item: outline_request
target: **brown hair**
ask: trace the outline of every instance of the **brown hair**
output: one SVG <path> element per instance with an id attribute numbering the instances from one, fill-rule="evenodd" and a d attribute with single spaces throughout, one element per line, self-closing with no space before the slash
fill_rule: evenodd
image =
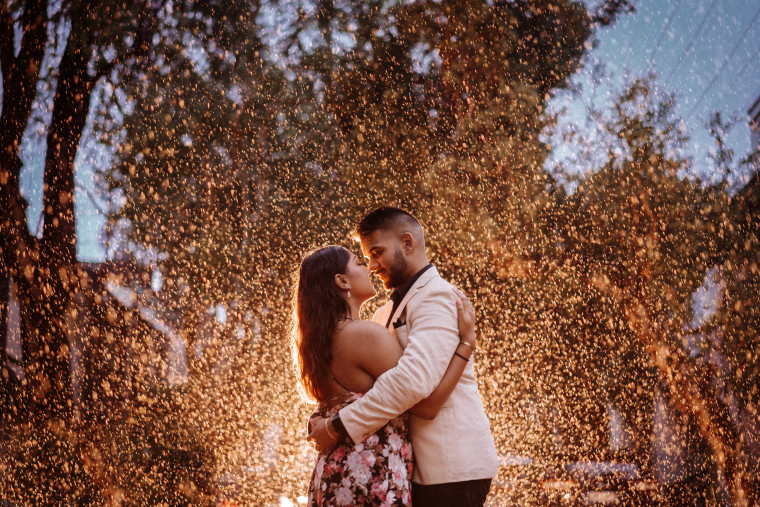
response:
<path id="1" fill-rule="evenodd" d="M 307 395 L 319 402 L 327 401 L 327 387 L 331 373 L 329 368 L 332 358 L 331 350 L 333 335 L 339 321 L 350 314 L 350 309 L 334 279 L 336 274 L 345 273 L 350 259 L 350 252 L 341 246 L 327 246 L 308 254 L 302 261 L 295 281 L 293 328 L 293 352 L 300 383 Z"/>

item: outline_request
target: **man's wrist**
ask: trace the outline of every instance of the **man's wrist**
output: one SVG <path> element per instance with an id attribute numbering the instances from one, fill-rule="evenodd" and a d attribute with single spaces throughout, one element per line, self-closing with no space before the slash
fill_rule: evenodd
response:
<path id="1" fill-rule="evenodd" d="M 336 414 L 330 421 L 333 428 L 337 434 L 341 437 L 348 435 L 348 434 L 340 418 L 340 414 Z"/>

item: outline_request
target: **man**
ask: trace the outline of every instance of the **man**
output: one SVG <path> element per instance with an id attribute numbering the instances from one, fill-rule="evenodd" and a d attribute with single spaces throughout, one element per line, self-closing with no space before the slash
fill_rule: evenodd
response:
<path id="1" fill-rule="evenodd" d="M 332 437 L 348 435 L 357 444 L 429 395 L 439 383 L 460 341 L 457 323 L 456 296 L 449 283 L 442 279 L 427 258 L 422 227 L 412 215 L 398 208 L 381 207 L 366 215 L 356 228 L 365 255 L 369 260 L 369 267 L 392 292 L 390 301 L 375 314 L 373 320 L 388 328 L 404 348 L 404 353 L 396 366 L 379 377 L 370 391 L 325 424 L 314 421 L 314 430 L 309 436 L 321 451 L 332 449 L 338 441 Z M 482 506 L 498 468 L 496 452 L 488 421 L 480 399 L 472 363 L 466 368 L 454 391 L 435 419 L 429 421 L 410 414 L 409 424 L 415 462 L 412 490 L 413 507 L 437 506 Z"/>

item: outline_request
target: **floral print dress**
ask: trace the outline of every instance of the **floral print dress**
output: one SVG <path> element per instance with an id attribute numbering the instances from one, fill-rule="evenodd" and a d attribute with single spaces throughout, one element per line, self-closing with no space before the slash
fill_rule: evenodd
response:
<path id="1" fill-rule="evenodd" d="M 312 507 L 333 506 L 411 506 L 411 480 L 413 469 L 413 454 L 407 426 L 407 415 L 405 414 L 392 420 L 382 428 L 359 444 L 354 444 L 350 437 L 344 436 L 335 448 L 329 453 L 320 453 L 310 482 L 308 505 Z M 351 393 L 347 398 L 331 406 L 320 406 L 315 415 L 323 417 L 331 417 L 343 408 L 361 397 L 364 393 Z"/>

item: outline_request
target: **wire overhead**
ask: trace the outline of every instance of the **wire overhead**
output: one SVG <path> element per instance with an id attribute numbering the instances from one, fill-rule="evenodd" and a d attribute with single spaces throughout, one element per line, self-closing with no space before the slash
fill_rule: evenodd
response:
<path id="1" fill-rule="evenodd" d="M 739 80 L 750 67 L 754 63 L 756 64 L 758 58 L 760 58 L 760 51 L 758 51 L 750 58 L 748 60 L 742 68 L 737 74 L 734 80 Z"/>
<path id="2" fill-rule="evenodd" d="M 672 69 L 666 79 L 666 84 L 669 84 L 672 77 L 682 62 L 685 56 L 692 48 L 698 37 L 701 33 L 713 9 L 717 3 L 717 0 L 713 0 L 698 27 L 696 31 L 695 31 L 685 49 L 680 54 L 678 61 Z"/>
<path id="3" fill-rule="evenodd" d="M 663 41 L 664 37 L 668 32 L 670 26 L 673 20 L 675 14 L 682 1 L 683 0 L 678 0 L 673 8 L 669 14 L 668 18 L 664 26 L 659 35 L 654 47 L 652 48 L 650 56 L 646 59 L 651 65 L 658 52 Z"/>
<path id="4" fill-rule="evenodd" d="M 725 59 L 720 67 L 711 80 L 687 115 L 687 121 L 697 109 L 697 107 L 702 103 L 708 92 L 717 81 L 721 75 L 726 66 L 732 59 L 736 52 L 744 41 L 750 30 L 760 16 L 760 8 L 759 8 L 750 22 L 746 27 L 739 39 Z"/>

